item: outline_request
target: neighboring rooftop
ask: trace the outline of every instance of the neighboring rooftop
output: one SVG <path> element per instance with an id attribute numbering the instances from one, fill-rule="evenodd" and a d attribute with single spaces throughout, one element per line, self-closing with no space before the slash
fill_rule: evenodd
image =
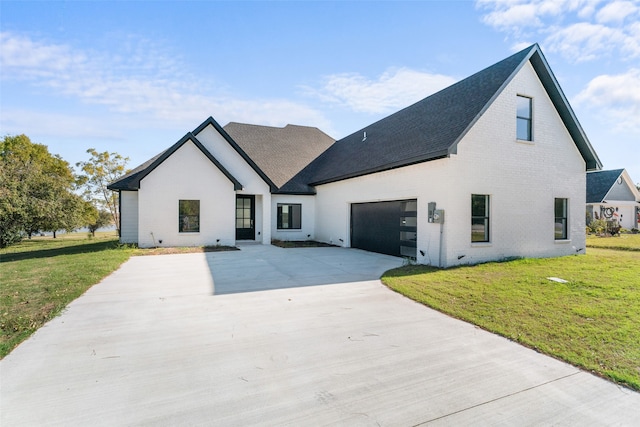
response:
<path id="1" fill-rule="evenodd" d="M 587 173 L 586 184 L 586 203 L 599 203 L 603 202 L 607 194 L 611 189 L 614 184 L 624 171 L 624 169 L 612 170 L 598 171 Z"/>

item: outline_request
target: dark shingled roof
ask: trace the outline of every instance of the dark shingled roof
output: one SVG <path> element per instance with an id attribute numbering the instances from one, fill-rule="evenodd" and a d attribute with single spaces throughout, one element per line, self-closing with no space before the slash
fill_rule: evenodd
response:
<path id="1" fill-rule="evenodd" d="M 456 153 L 457 144 L 527 61 L 531 62 L 586 162 L 588 169 L 599 169 L 601 164 L 549 68 L 537 44 L 535 44 L 467 78 L 338 141 L 279 190 L 283 193 L 314 193 L 313 186 L 391 169 L 445 157 Z"/>
<path id="2" fill-rule="evenodd" d="M 239 146 L 271 180 L 278 188 L 282 186 L 307 165 L 333 144 L 335 140 L 317 128 L 304 126 L 290 125 L 281 128 L 275 127 L 246 124 L 232 122 L 222 127 Z"/>
<path id="3" fill-rule="evenodd" d="M 113 190 L 129 190 L 134 191 L 140 189 L 140 181 L 163 162 L 170 156 L 187 142 L 192 141 L 197 148 L 234 184 L 234 190 L 241 190 L 242 186 L 206 148 L 201 143 L 192 133 L 188 133 L 171 147 L 135 168 L 124 176 L 116 181 L 108 185 L 108 189 Z"/>
<path id="4" fill-rule="evenodd" d="M 586 170 L 599 170 L 602 165 L 577 119 L 538 45 L 535 44 L 465 79 L 336 142 L 316 128 L 288 125 L 282 128 L 230 123 L 223 128 L 211 117 L 192 132 L 196 135 L 211 124 L 261 177 L 269 185 L 271 192 L 287 194 L 315 194 L 314 186 L 446 157 L 456 153 L 458 143 L 524 65 L 529 61 L 586 163 Z M 176 149 L 172 148 L 137 168 L 125 177 L 110 185 L 112 189 L 137 189 L 142 178 Z"/>
<path id="5" fill-rule="evenodd" d="M 587 173 L 586 183 L 586 203 L 599 203 L 603 202 L 607 194 L 620 176 L 623 173 L 624 169 L 619 169 L 613 170 L 591 172 Z"/>

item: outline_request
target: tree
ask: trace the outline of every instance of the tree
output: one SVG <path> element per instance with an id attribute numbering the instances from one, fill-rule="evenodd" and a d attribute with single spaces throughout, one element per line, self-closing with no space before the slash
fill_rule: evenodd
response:
<path id="1" fill-rule="evenodd" d="M 89 202 L 85 200 L 79 195 L 69 192 L 61 195 L 58 200 L 59 209 L 66 213 L 64 216 L 56 215 L 45 218 L 42 230 L 53 232 L 53 236 L 55 239 L 57 230 L 64 230 L 69 232 L 93 222 L 97 214 L 95 207 Z"/>
<path id="2" fill-rule="evenodd" d="M 7 136 L 0 141 L 0 247 L 4 247 L 20 240 L 24 234 L 30 236 L 37 231 L 55 231 L 61 228 L 71 229 L 81 225 L 76 221 L 80 216 L 80 212 L 83 207 L 80 198 L 73 192 L 75 181 L 70 165 L 58 155 L 52 155 L 45 145 L 33 143 L 26 135 Z"/>
<path id="3" fill-rule="evenodd" d="M 94 237 L 97 229 L 111 225 L 113 223 L 113 219 L 111 213 L 103 210 L 99 211 L 96 210 L 96 215 L 93 221 L 89 222 L 87 226 Z"/>
<path id="4" fill-rule="evenodd" d="M 86 150 L 91 156 L 89 161 L 79 162 L 75 165 L 80 168 L 83 174 L 77 176 L 77 184 L 85 189 L 84 194 L 86 199 L 93 202 L 99 210 L 105 210 L 109 212 L 120 236 L 119 206 L 118 193 L 110 190 L 106 187 L 127 172 L 126 165 L 130 158 L 124 157 L 117 153 L 110 153 L 106 151 L 101 153 L 92 148 Z"/>

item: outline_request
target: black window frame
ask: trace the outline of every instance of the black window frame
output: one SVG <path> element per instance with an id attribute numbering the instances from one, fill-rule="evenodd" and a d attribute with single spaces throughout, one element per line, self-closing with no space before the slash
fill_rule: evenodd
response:
<path id="1" fill-rule="evenodd" d="M 554 198 L 554 240 L 568 240 L 568 198 Z M 558 223 L 560 226 L 560 234 L 558 231 Z M 559 206 L 558 202 L 561 202 L 561 205 Z M 560 207 L 560 213 L 558 208 Z"/>
<path id="2" fill-rule="evenodd" d="M 302 203 L 277 203 L 277 230 L 302 230 L 302 217 L 301 213 L 302 209 Z M 287 209 L 287 222 L 283 221 L 283 213 L 285 206 Z"/>
<path id="3" fill-rule="evenodd" d="M 490 243 L 490 195 L 486 194 L 471 194 L 471 243 Z M 484 227 L 484 231 L 482 235 L 482 241 L 476 237 L 478 233 L 474 231 L 474 225 L 481 222 Z M 477 209 L 478 207 L 475 202 L 474 198 L 480 198 L 480 197 L 484 198 L 484 212 L 480 215 Z"/>
<path id="4" fill-rule="evenodd" d="M 533 102 L 532 98 L 522 95 L 517 95 L 516 122 L 516 136 L 518 140 L 523 141 L 533 141 L 532 116 Z M 527 115 L 525 116 L 520 114 L 521 112 L 520 103 L 520 99 L 528 101 Z M 521 134 L 522 126 L 526 126 L 526 133 L 525 137 L 521 137 L 520 132 Z"/>
<path id="5" fill-rule="evenodd" d="M 186 199 L 179 199 L 178 214 L 178 229 L 179 233 L 200 233 L 200 200 Z M 194 214 L 192 209 L 196 209 L 198 213 Z"/>

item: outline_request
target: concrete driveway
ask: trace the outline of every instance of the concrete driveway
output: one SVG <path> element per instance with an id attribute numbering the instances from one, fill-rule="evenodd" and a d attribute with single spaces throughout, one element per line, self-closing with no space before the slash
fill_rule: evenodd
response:
<path id="1" fill-rule="evenodd" d="M 1 426 L 62 425 L 72 426 L 127 425 L 374 425 L 395 426 L 438 425 L 637 425 L 640 415 L 640 395 L 413 302 L 385 288 L 377 279 L 384 270 L 402 264 L 397 258 L 350 249 L 334 248 L 286 249 L 251 244 L 235 252 L 136 257 L 70 305 L 64 314 L 52 321 L 0 362 L 0 422 Z"/>

